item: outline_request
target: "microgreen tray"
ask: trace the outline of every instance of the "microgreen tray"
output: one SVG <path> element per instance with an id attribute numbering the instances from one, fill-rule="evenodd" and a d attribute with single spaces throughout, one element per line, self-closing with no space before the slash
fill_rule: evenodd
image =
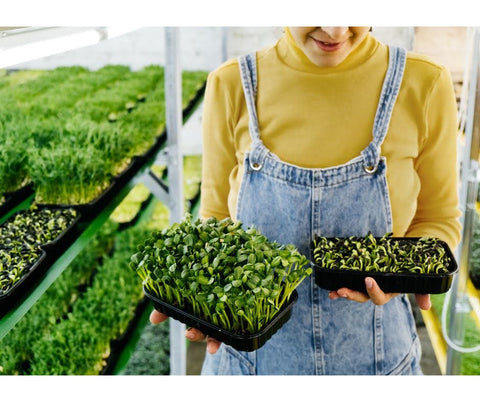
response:
<path id="1" fill-rule="evenodd" d="M 43 274 L 47 265 L 45 262 L 47 256 L 45 252 L 41 250 L 39 258 L 35 261 L 17 282 L 6 292 L 0 292 L 0 317 L 3 317 L 19 300 L 22 297 L 29 291 L 31 287 Z"/>
<path id="2" fill-rule="evenodd" d="M 144 293 L 152 302 L 155 309 L 189 326 L 197 329 L 201 331 L 205 334 L 238 350 L 243 351 L 252 351 L 257 349 L 264 345 L 280 327 L 288 321 L 291 316 L 293 306 L 298 297 L 296 290 L 292 292 L 290 299 L 280 310 L 270 322 L 260 331 L 253 334 L 243 335 L 229 331 L 193 315 L 186 311 L 176 307 L 159 299 L 151 294 L 144 288 Z"/>
<path id="3" fill-rule="evenodd" d="M 39 203 L 36 205 L 40 208 L 74 208 L 81 214 L 83 219 L 90 219 L 97 213 L 103 209 L 115 196 L 122 186 L 118 185 L 116 181 L 112 181 L 106 189 L 93 200 L 87 203 L 81 204 L 45 204 Z"/>
<path id="4" fill-rule="evenodd" d="M 450 289 L 453 277 L 458 268 L 456 261 L 448 245 L 443 241 L 436 239 L 438 246 L 444 249 L 445 255 L 449 257 L 449 262 L 446 267 L 446 272 L 432 273 L 397 272 L 362 271 L 350 269 L 339 269 L 335 267 L 331 267 L 327 268 L 314 262 L 314 269 L 315 281 L 318 286 L 324 289 L 331 290 L 337 290 L 344 287 L 366 293 L 365 278 L 370 277 L 374 279 L 385 293 L 407 293 L 434 294 L 445 293 Z M 392 241 L 403 243 L 408 242 L 418 242 L 420 238 L 393 237 Z M 312 245 L 312 250 L 316 247 Z M 316 261 L 313 257 L 311 261 Z"/>
<path id="5" fill-rule="evenodd" d="M 65 251 L 73 242 L 78 235 L 78 225 L 82 218 L 82 214 L 76 210 L 76 216 L 64 230 L 53 240 L 40 246 L 47 254 L 49 260 L 55 260 L 61 256 Z M 70 209 L 68 208 L 61 208 L 64 209 Z"/>
<path id="6" fill-rule="evenodd" d="M 206 80 L 199 88 L 194 95 L 193 98 L 191 98 L 186 106 L 183 110 L 183 118 L 187 117 L 195 106 L 199 100 L 204 95 L 206 87 Z"/>
<path id="7" fill-rule="evenodd" d="M 5 193 L 5 200 L 0 206 L 0 218 L 7 213 L 18 204 L 34 193 L 33 186 L 29 184 L 14 192 L 9 193 Z"/>
<path id="8" fill-rule="evenodd" d="M 75 226 L 77 225 L 81 218 L 81 214 L 77 211 L 70 207 L 65 207 L 53 206 L 51 207 L 37 207 L 37 212 L 40 213 L 45 209 L 51 210 L 53 212 L 57 211 L 57 210 L 73 209 L 76 214 L 76 215 L 68 225 L 60 232 L 59 232 L 55 238 L 49 241 L 43 243 L 38 243 L 38 246 L 42 247 L 42 249 L 46 251 L 51 249 L 54 247 L 63 247 L 65 243 L 69 241 Z M 14 222 L 17 217 L 29 212 L 31 210 L 21 210 L 17 212 L 8 219 L 3 225 L 5 225 L 11 222 Z"/>
<path id="9" fill-rule="evenodd" d="M 167 137 L 166 133 L 166 129 L 164 129 L 156 138 L 152 140 L 152 144 L 151 147 L 146 150 L 142 153 L 135 156 L 139 161 L 143 164 L 155 155 L 166 141 Z"/>

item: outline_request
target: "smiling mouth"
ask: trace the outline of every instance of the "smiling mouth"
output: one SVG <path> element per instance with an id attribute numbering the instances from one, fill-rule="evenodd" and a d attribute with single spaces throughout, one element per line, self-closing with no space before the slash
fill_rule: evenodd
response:
<path id="1" fill-rule="evenodd" d="M 334 52 L 342 48 L 345 42 L 326 42 L 318 40 L 312 37 L 313 40 L 318 47 L 322 50 L 328 52 Z"/>

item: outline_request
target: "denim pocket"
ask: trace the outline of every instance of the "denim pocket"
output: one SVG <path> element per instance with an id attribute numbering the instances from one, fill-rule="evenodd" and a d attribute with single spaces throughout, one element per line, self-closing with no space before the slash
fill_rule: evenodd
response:
<path id="1" fill-rule="evenodd" d="M 223 344 L 219 352 L 221 353 L 218 371 L 218 375 L 255 375 L 255 367 L 254 363 L 255 359 L 255 352 L 241 352 L 227 345 Z"/>
<path id="2" fill-rule="evenodd" d="M 389 375 L 423 375 L 420 364 L 421 352 L 421 345 L 418 337 L 413 341 L 411 349 L 407 355 L 397 367 L 386 374 Z"/>

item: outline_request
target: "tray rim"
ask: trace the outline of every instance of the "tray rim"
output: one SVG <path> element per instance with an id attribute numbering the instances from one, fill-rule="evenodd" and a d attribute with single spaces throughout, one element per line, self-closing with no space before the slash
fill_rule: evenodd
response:
<path id="1" fill-rule="evenodd" d="M 29 277 L 37 271 L 39 266 L 44 262 L 47 257 L 47 253 L 42 247 L 38 247 L 40 251 L 40 256 L 28 269 L 19 281 L 16 282 L 6 293 L 0 294 L 0 308 L 2 303 L 6 300 L 15 296 L 15 292 L 18 292 L 18 289 Z"/>
<path id="2" fill-rule="evenodd" d="M 169 317 L 177 320 L 189 326 L 195 327 L 210 336 L 239 350 L 246 351 L 252 351 L 260 347 L 284 324 L 289 320 L 293 307 L 298 299 L 298 294 L 296 290 L 291 293 L 290 298 L 270 321 L 259 331 L 252 334 L 247 334 L 243 335 L 229 331 L 192 314 L 160 299 L 148 292 L 143 284 L 143 290 L 146 297 L 150 299 L 156 310 L 159 305 L 167 311 L 160 311 L 166 314 L 173 313 L 173 315 Z M 277 323 L 280 326 L 276 327 Z"/>
<path id="3" fill-rule="evenodd" d="M 313 257 L 312 262 L 314 269 L 315 281 L 318 286 L 322 288 L 320 276 L 329 276 L 333 281 L 335 277 L 344 276 L 357 280 L 371 277 L 378 281 L 396 279 L 402 279 L 409 282 L 392 290 L 388 285 L 381 289 L 386 292 L 390 291 L 404 293 L 419 293 L 420 285 L 416 285 L 412 282 L 430 282 L 431 287 L 427 293 L 433 294 L 436 293 L 446 293 L 450 288 L 453 277 L 458 271 L 458 265 L 454 256 L 450 248 L 446 242 L 438 238 L 435 238 L 439 244 L 443 247 L 450 258 L 450 264 L 447 266 L 448 272 L 438 273 L 391 272 L 367 271 L 363 271 L 346 269 L 326 268 L 315 262 Z M 328 237 L 315 235 L 312 241 L 312 258 L 314 252 L 314 241 L 320 237 L 324 237 L 328 239 L 347 239 L 351 238 L 364 239 L 364 237 L 360 236 Z M 396 237 L 389 238 L 396 241 L 416 242 L 423 237 Z M 361 289 L 357 287 L 354 290 L 366 291 L 363 285 Z M 335 289 L 328 288 L 327 290 L 336 290 L 346 286 L 340 286 Z M 377 240 L 382 238 L 375 236 Z M 402 288 L 405 290 L 397 290 Z"/>

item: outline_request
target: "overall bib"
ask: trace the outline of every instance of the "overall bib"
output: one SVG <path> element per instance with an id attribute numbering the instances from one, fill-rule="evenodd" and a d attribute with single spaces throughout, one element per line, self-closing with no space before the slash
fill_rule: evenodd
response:
<path id="1" fill-rule="evenodd" d="M 252 141 L 251 151 L 245 155 L 245 169 L 238 198 L 237 217 L 247 227 L 254 225 L 270 240 L 285 244 L 294 244 L 308 259 L 312 256 L 311 242 L 315 234 L 328 237 L 365 236 L 370 230 L 376 237 L 392 231 L 392 217 L 386 178 L 386 159 L 380 155 L 380 148 L 387 132 L 392 111 L 401 84 L 406 57 L 405 49 L 389 47 L 389 66 L 385 77 L 373 127 L 373 139 L 360 155 L 342 165 L 326 168 L 304 168 L 284 162 L 266 148 L 260 138 L 255 104 L 257 85 L 255 53 L 239 58 L 241 77 L 249 114 L 249 129 Z M 405 294 L 395 297 L 383 306 L 376 306 L 370 301 L 359 303 L 343 299 L 329 300 L 328 291 L 317 287 L 313 274 L 297 288 L 299 296 L 289 321 L 281 328 L 258 350 L 251 352 L 240 352 L 223 343 L 215 355 L 206 354 L 201 374 L 284 375 L 345 375 L 422 374 L 419 363 L 421 352 L 411 307 Z"/>

